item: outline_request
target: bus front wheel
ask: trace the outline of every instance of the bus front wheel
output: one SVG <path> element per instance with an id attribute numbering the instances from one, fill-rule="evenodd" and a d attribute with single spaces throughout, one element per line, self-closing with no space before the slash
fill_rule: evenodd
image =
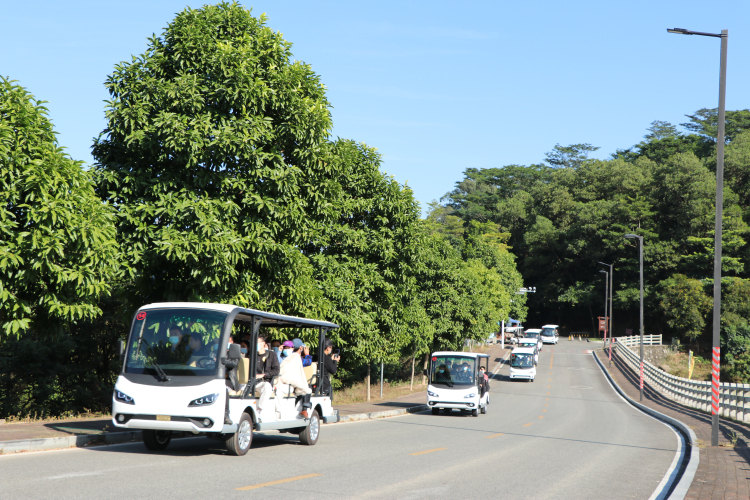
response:
<path id="1" fill-rule="evenodd" d="M 151 430 L 143 430 L 142 435 L 144 443 L 148 450 L 159 451 L 166 449 L 171 440 L 171 431 Z"/>
<path id="2" fill-rule="evenodd" d="M 228 450 L 233 454 L 237 456 L 244 456 L 251 447 L 253 436 L 253 423 L 249 413 L 243 413 L 238 424 L 237 431 L 226 438 L 225 443 Z"/>

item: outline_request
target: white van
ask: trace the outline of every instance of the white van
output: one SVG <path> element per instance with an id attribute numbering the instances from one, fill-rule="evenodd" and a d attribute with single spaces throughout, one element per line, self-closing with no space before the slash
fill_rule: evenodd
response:
<path id="1" fill-rule="evenodd" d="M 489 403 L 489 391 L 481 392 L 480 367 L 484 367 L 486 373 L 489 378 L 488 364 L 489 358 L 488 354 L 464 352 L 440 351 L 432 354 L 428 372 L 429 382 L 427 390 L 427 403 L 433 414 L 438 414 L 441 410 L 449 412 L 455 409 L 470 413 L 477 417 L 479 412 L 485 414 Z"/>
<path id="2" fill-rule="evenodd" d="M 559 336 L 558 331 L 558 325 L 552 324 L 543 325 L 541 331 L 541 338 L 544 343 L 557 344 Z"/>
<path id="3" fill-rule="evenodd" d="M 123 366 L 114 388 L 112 412 L 112 421 L 117 428 L 142 430 L 144 443 L 149 450 L 162 450 L 167 447 L 173 434 L 200 434 L 224 441 L 229 451 L 236 455 L 244 455 L 252 445 L 253 432 L 273 430 L 298 434 L 302 444 L 313 445 L 318 441 L 321 422 L 338 422 L 338 413 L 332 408 L 330 395 L 322 393 L 323 363 L 307 368 L 305 375 L 313 392 L 309 399 L 309 411 L 304 396 L 296 397 L 286 384 L 278 384 L 262 413 L 258 407 L 260 392 L 256 385 L 256 351 L 258 334 L 268 327 L 276 335 L 285 328 L 304 329 L 313 329 L 318 339 L 317 349 L 318 359 L 324 359 L 323 349 L 327 332 L 339 325 L 323 321 L 260 311 L 227 304 L 187 303 L 160 303 L 142 306 L 135 314 L 124 356 Z M 230 336 L 249 337 L 249 355 L 242 358 L 238 344 L 229 345 Z M 227 388 L 227 375 L 236 376 L 239 383 L 235 391 Z"/>
<path id="4" fill-rule="evenodd" d="M 510 357 L 510 380 L 521 379 L 533 381 L 535 380 L 536 372 L 535 351 L 533 347 L 517 347 L 512 350 Z"/>

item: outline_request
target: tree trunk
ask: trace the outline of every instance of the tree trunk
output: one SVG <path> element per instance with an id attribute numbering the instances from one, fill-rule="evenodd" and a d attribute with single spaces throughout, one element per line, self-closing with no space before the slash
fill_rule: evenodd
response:
<path id="1" fill-rule="evenodd" d="M 371 398 L 371 367 L 369 363 L 368 362 L 366 380 L 365 386 L 366 384 L 366 401 L 370 402 Z"/>
<path id="2" fill-rule="evenodd" d="M 429 352 L 425 354 L 424 364 L 423 366 L 422 385 L 425 385 L 427 382 L 426 377 L 423 370 L 427 370 L 429 365 L 428 366 L 430 356 Z"/>
<path id="3" fill-rule="evenodd" d="M 413 391 L 414 380 L 415 366 L 415 355 L 412 356 L 411 371 L 410 390 L 411 391 Z"/>

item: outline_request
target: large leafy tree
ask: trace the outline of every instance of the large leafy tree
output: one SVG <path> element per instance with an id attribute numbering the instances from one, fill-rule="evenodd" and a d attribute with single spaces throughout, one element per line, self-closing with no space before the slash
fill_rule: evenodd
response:
<path id="1" fill-rule="evenodd" d="M 40 416 L 97 407 L 99 403 L 83 394 L 111 394 L 107 339 L 97 337 L 90 329 L 91 321 L 102 316 L 101 301 L 111 293 L 120 273 L 120 253 L 116 242 L 113 210 L 98 198 L 81 163 L 70 158 L 58 144 L 45 107 L 18 84 L 0 77 L 0 416 L 36 414 Z"/>
<path id="2" fill-rule="evenodd" d="M 46 108 L 23 88 L 11 81 L 0 77 L 0 236 L 0 335 L 22 336 L 33 331 L 62 331 L 70 322 L 96 318 L 101 312 L 97 300 L 109 293 L 118 271 L 119 257 L 112 210 L 98 199 L 92 187 L 87 173 L 59 147 Z"/>
<path id="3" fill-rule="evenodd" d="M 327 316 L 343 327 L 335 333 L 346 351 L 342 366 L 351 372 L 374 361 L 396 362 L 402 353 L 411 355 L 423 351 L 431 339 L 433 330 L 424 311 L 423 302 L 419 295 L 416 273 L 422 237 L 419 224 L 419 210 L 411 191 L 380 171 L 381 157 L 372 147 L 349 140 L 338 140 L 330 144 L 328 158 L 337 175 L 329 202 L 338 216 L 332 220 L 319 239 L 305 246 L 304 251 L 315 267 L 315 276 L 330 311 Z"/>
<path id="4" fill-rule="evenodd" d="M 711 310 L 712 300 L 705 294 L 704 286 L 700 280 L 692 279 L 682 274 L 676 274 L 660 283 L 659 290 L 660 307 L 665 317 L 666 323 L 678 337 L 682 337 L 692 343 L 700 336 L 704 329 L 707 314 Z"/>
<path id="5" fill-rule="evenodd" d="M 102 197 L 117 208 L 119 235 L 128 253 L 134 273 L 134 300 L 141 302 L 168 299 L 218 300 L 304 314 L 317 314 L 320 310 L 320 290 L 312 284 L 313 269 L 300 247 L 315 239 L 328 215 L 330 164 L 321 160 L 320 151 L 332 126 L 323 84 L 307 64 L 293 61 L 289 43 L 266 25 L 264 17 L 256 18 L 238 4 L 223 3 L 180 12 L 161 34 L 150 39 L 145 53 L 119 64 L 105 83 L 112 97 L 106 109 L 107 125 L 94 145 L 97 187 Z"/>

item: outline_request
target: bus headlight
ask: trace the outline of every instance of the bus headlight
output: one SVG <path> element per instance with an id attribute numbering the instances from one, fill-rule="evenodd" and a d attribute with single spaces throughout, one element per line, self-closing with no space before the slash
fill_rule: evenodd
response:
<path id="1" fill-rule="evenodd" d="M 207 406 L 213 404 L 217 399 L 219 395 L 218 393 L 213 393 L 193 400 L 189 402 L 188 406 L 191 407 Z"/>
<path id="2" fill-rule="evenodd" d="M 428 390 L 427 392 L 428 396 L 433 397 L 438 397 L 438 394 Z"/>
<path id="3" fill-rule="evenodd" d="M 128 395 L 118 390 L 114 390 L 114 399 L 122 403 L 134 405 L 134 399 Z"/>
<path id="4" fill-rule="evenodd" d="M 466 395 L 463 397 L 467 399 L 476 397 L 476 393 L 471 393 Z"/>

